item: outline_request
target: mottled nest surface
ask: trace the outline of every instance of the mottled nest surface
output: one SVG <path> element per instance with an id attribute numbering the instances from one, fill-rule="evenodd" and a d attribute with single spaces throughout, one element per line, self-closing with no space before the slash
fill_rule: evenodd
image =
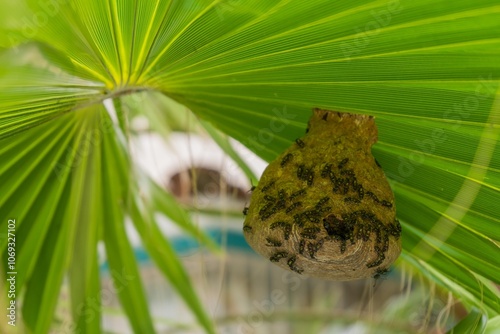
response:
<path id="1" fill-rule="evenodd" d="M 357 115 L 314 109 L 305 137 L 299 139 L 266 168 L 257 187 L 253 191 L 250 206 L 245 211 L 247 215 L 243 228 L 246 239 L 253 249 L 281 267 L 309 276 L 338 280 L 348 280 L 372 277 L 388 268 L 401 253 L 401 226 L 396 218 L 394 196 L 383 171 L 371 153 L 371 146 L 377 141 L 377 130 L 373 116 Z"/>

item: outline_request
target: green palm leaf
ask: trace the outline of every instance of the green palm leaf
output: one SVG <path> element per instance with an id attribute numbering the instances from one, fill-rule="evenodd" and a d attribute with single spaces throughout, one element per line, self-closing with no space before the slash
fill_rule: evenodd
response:
<path id="1" fill-rule="evenodd" d="M 401 258 L 487 316 L 499 315 L 500 295 L 492 283 L 498 284 L 500 215 L 496 205 L 500 197 L 500 6 L 496 0 L 414 1 L 249 0 L 236 2 L 211 0 L 183 1 L 79 0 L 51 7 L 35 0 L 27 1 L 29 6 L 9 4 L 10 10 L 31 20 L 43 14 L 48 18 L 27 38 L 24 27 L 6 18 L 0 27 L 3 47 L 30 40 L 34 43 L 1 53 L 0 88 L 0 180 L 4 191 L 0 197 L 0 213 L 18 218 L 21 249 L 17 263 L 24 268 L 18 279 L 27 290 L 26 322 L 32 330 L 48 331 L 47 314 L 52 312 L 65 270 L 69 268 L 71 284 L 84 284 L 85 292 L 74 292 L 77 301 L 98 290 L 94 243 L 103 237 L 112 269 L 124 268 L 137 277 L 129 243 L 124 242 L 123 220 L 131 206 L 128 194 L 136 190 L 112 171 L 123 170 L 122 177 L 129 181 L 126 152 L 114 136 L 77 161 L 81 167 L 62 174 L 53 173 L 53 166 L 75 161 L 66 152 L 79 147 L 84 129 L 98 129 L 103 108 L 89 106 L 138 91 L 156 90 L 185 105 L 199 116 L 270 161 L 304 131 L 312 107 L 375 115 L 379 129 L 379 141 L 372 150 L 391 180 L 403 229 L 403 254 Z M 120 298 L 135 330 L 152 331 L 140 282 L 131 283 Z M 209 332 L 210 323 L 187 290 L 179 289 Z M 99 219 L 84 227 L 67 217 L 83 211 Z M 15 59 L 32 48 L 40 51 L 51 66 L 38 59 Z M 74 260 L 64 249 L 81 248 L 77 257 L 85 266 L 73 269 L 69 263 Z M 32 306 L 42 302 L 48 306 L 43 314 L 36 314 Z M 89 170 L 100 168 L 89 184 L 83 182 Z M 106 211 L 98 198 L 109 202 L 111 210 Z M 145 224 L 152 220 L 144 217 L 133 220 Z M 168 245 L 156 239 L 155 244 L 168 250 Z M 30 277 L 43 270 L 42 276 L 36 281 Z M 90 332 L 97 325 L 90 323 L 84 329 Z M 126 199 L 120 207 L 114 199 Z M 82 235 L 82 240 L 75 241 L 74 234 Z M 110 132 L 121 136 L 117 127 Z M 89 202 L 89 193 L 98 194 Z M 483 319 L 475 313 L 470 319 Z M 171 276 L 173 283 L 182 276 Z M 74 305 L 75 322 L 79 319 Z"/>

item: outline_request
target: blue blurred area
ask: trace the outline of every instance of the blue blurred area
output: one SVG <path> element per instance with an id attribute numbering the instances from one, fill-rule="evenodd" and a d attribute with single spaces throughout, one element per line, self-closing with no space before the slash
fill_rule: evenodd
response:
<path id="1" fill-rule="evenodd" d="M 203 231 L 220 246 L 222 246 L 223 239 L 225 243 L 224 246 L 225 249 L 234 251 L 234 250 L 250 254 L 256 254 L 247 243 L 242 233 L 238 231 L 223 231 L 217 228 L 210 228 Z M 181 235 L 177 236 L 171 237 L 168 238 L 172 246 L 179 256 L 184 256 L 200 250 L 200 245 L 195 239 L 187 235 Z M 140 247 L 134 247 L 134 253 L 139 265 L 147 264 L 151 263 L 149 255 L 141 245 Z M 101 273 L 109 270 L 108 262 L 104 261 L 100 266 Z"/>

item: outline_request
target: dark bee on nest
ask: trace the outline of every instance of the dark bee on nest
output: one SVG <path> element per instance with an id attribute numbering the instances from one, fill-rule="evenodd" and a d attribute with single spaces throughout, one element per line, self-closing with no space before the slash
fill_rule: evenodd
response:
<path id="1" fill-rule="evenodd" d="M 278 247 L 282 246 L 282 242 L 276 239 L 270 238 L 272 237 L 268 237 L 267 236 L 266 241 L 269 243 L 266 245 L 274 247 Z"/>
<path id="2" fill-rule="evenodd" d="M 376 280 L 387 275 L 390 271 L 390 269 L 386 268 L 377 268 L 377 269 L 374 275 L 373 276 L 374 279 Z"/>
<path id="3" fill-rule="evenodd" d="M 308 228 L 304 228 L 304 233 L 312 233 L 316 234 L 320 232 L 320 228 L 316 227 L 310 227 Z"/>
<path id="4" fill-rule="evenodd" d="M 295 141 L 297 145 L 301 148 L 304 148 L 305 147 L 305 143 L 300 139 L 296 139 L 296 141 Z"/>
<path id="5" fill-rule="evenodd" d="M 300 202 L 296 202 L 294 203 L 287 208 L 285 212 L 288 213 L 289 213 L 297 208 L 301 207 L 302 205 L 302 203 Z"/>
<path id="6" fill-rule="evenodd" d="M 375 246 L 375 251 L 377 252 L 378 256 L 373 262 L 367 264 L 366 266 L 369 268 L 371 268 L 379 266 L 385 259 L 385 255 L 381 249 L 377 246 Z"/>
<path id="7" fill-rule="evenodd" d="M 273 262 L 278 262 L 280 259 L 285 258 L 288 256 L 288 252 L 284 251 L 280 251 L 275 253 L 270 257 L 270 261 Z"/>
<path id="8" fill-rule="evenodd" d="M 264 198 L 266 201 L 274 202 L 276 199 L 273 197 L 269 195 L 265 195 Z"/>
<path id="9" fill-rule="evenodd" d="M 247 215 L 248 213 L 249 208 L 247 207 L 245 207 L 242 212 L 244 214 L 242 215 Z"/>
<path id="10" fill-rule="evenodd" d="M 288 224 L 284 227 L 283 228 L 284 238 L 285 240 L 289 240 L 289 239 L 291 232 L 292 228 L 290 224 Z"/>
<path id="11" fill-rule="evenodd" d="M 304 177 L 304 176 L 306 169 L 305 165 L 302 164 L 298 166 L 297 171 L 297 177 L 302 180 Z"/>
<path id="12" fill-rule="evenodd" d="M 321 212 L 318 210 L 309 210 L 304 212 L 303 211 L 303 215 L 311 222 L 315 223 L 319 223 L 320 221 Z"/>
<path id="13" fill-rule="evenodd" d="M 299 254 L 303 254 L 304 250 L 305 250 L 305 246 L 306 242 L 304 239 L 301 239 L 299 243 Z"/>
<path id="14" fill-rule="evenodd" d="M 328 197 L 323 197 L 316 205 L 316 209 L 318 209 L 322 207 L 325 203 L 329 201 L 330 198 Z"/>
<path id="15" fill-rule="evenodd" d="M 399 239 L 401 236 L 401 226 L 398 220 L 397 224 L 394 224 L 390 230 L 390 234 L 396 238 L 397 239 Z"/>
<path id="16" fill-rule="evenodd" d="M 381 205 L 389 208 L 392 208 L 392 203 L 389 202 L 385 200 L 383 200 L 382 202 L 381 200 Z"/>
<path id="17" fill-rule="evenodd" d="M 288 265 L 291 270 L 300 274 L 304 271 L 303 270 L 298 268 L 295 264 L 296 260 L 296 256 L 294 255 L 290 257 L 287 262 Z"/>
<path id="18" fill-rule="evenodd" d="M 348 179 L 344 179 L 343 187 L 342 192 L 343 190 L 342 194 L 346 195 L 349 191 L 349 181 Z"/>
<path id="19" fill-rule="evenodd" d="M 331 215 L 323 219 L 323 226 L 329 236 L 336 240 L 341 241 L 341 253 L 345 253 L 347 243 L 346 245 L 347 240 L 352 240 L 354 235 L 354 231 L 355 219 L 350 217 L 344 216 L 340 219 L 334 215 Z"/>
<path id="20" fill-rule="evenodd" d="M 274 214 L 276 210 L 273 207 L 273 203 L 269 202 L 268 201 L 259 211 L 259 215 L 262 221 L 267 219 Z"/>
<path id="21" fill-rule="evenodd" d="M 276 204 L 276 208 L 278 209 L 282 209 L 286 207 L 286 196 L 285 191 L 281 189 L 278 193 L 278 200 Z"/>
<path id="22" fill-rule="evenodd" d="M 273 215 L 275 214 L 277 210 L 276 207 L 272 207 L 269 211 L 267 211 L 260 215 L 261 220 L 264 221 L 268 219 Z"/>
<path id="23" fill-rule="evenodd" d="M 344 197 L 344 202 L 349 203 L 353 203 L 358 204 L 362 202 L 359 199 L 350 197 L 346 197 L 345 199 Z"/>
<path id="24" fill-rule="evenodd" d="M 333 209 L 332 208 L 331 206 L 327 206 L 323 207 L 317 210 L 321 213 L 329 212 Z"/>
<path id="25" fill-rule="evenodd" d="M 303 214 L 297 214 L 293 216 L 294 222 L 296 224 L 300 227 L 302 227 L 304 224 L 305 223 L 304 216 Z"/>
<path id="26" fill-rule="evenodd" d="M 261 216 L 272 207 L 273 204 L 271 203 L 267 203 L 260 209 L 259 213 Z"/>
<path id="27" fill-rule="evenodd" d="M 314 178 L 314 171 L 312 171 L 311 168 L 308 172 L 307 179 L 307 184 L 308 186 L 312 186 Z"/>
<path id="28" fill-rule="evenodd" d="M 350 169 L 346 169 L 344 170 L 343 170 L 339 173 L 342 175 L 351 177 L 351 178 L 355 176 L 354 171 Z"/>
<path id="29" fill-rule="evenodd" d="M 323 245 L 324 243 L 324 239 L 322 239 L 315 243 L 312 243 L 312 242 L 307 245 L 309 255 L 311 258 L 315 258 L 315 255 Z"/>
<path id="30" fill-rule="evenodd" d="M 359 199 L 361 199 L 361 201 L 364 197 L 364 190 L 362 185 L 359 185 L 357 189 Z"/>
<path id="31" fill-rule="evenodd" d="M 293 156 L 293 154 L 289 153 L 286 155 L 285 155 L 281 161 L 281 167 L 284 167 L 288 162 L 292 160 Z"/>
<path id="32" fill-rule="evenodd" d="M 350 158 L 345 158 L 338 164 L 338 168 L 341 169 L 348 163 L 349 159 Z"/>
<path id="33" fill-rule="evenodd" d="M 278 221 L 276 222 L 275 222 L 271 224 L 270 225 L 270 229 L 273 230 L 278 227 L 282 228 L 286 226 L 287 225 L 289 224 L 283 221 Z"/>
<path id="34" fill-rule="evenodd" d="M 373 192 L 369 191 L 367 191 L 366 194 L 367 196 L 371 197 L 374 202 L 378 203 L 380 202 L 378 198 Z"/>
<path id="35" fill-rule="evenodd" d="M 398 238 L 401 236 L 401 232 L 402 230 L 401 225 L 398 219 L 395 219 L 395 223 L 391 225 L 390 230 L 390 234 L 395 237 Z"/>
<path id="36" fill-rule="evenodd" d="M 304 228 L 304 229 L 300 234 L 303 238 L 310 239 L 316 239 L 317 235 L 320 231 L 320 229 L 316 227 L 311 227 L 313 228 Z"/>
<path id="37" fill-rule="evenodd" d="M 246 232 L 250 232 L 252 231 L 252 227 L 247 225 L 246 224 L 243 228 L 243 231 Z"/>
<path id="38" fill-rule="evenodd" d="M 331 172 L 331 170 L 332 164 L 328 163 L 323 167 L 323 168 L 320 175 L 323 178 L 325 178 L 329 176 Z"/>
<path id="39" fill-rule="evenodd" d="M 355 175 L 354 175 L 349 179 L 351 180 L 351 184 L 352 188 L 354 191 L 358 191 L 359 188 L 363 186 L 359 184 Z"/>
<path id="40" fill-rule="evenodd" d="M 330 171 L 328 175 L 330 179 L 331 183 L 335 185 L 337 182 L 337 178 L 334 172 L 332 171 Z"/>
<path id="41" fill-rule="evenodd" d="M 275 222 L 270 225 L 270 229 L 273 230 L 279 227 L 280 228 L 283 230 L 285 240 L 288 240 L 290 236 L 292 228 L 290 224 L 282 221 L 277 221 L 279 222 Z"/>
<path id="42" fill-rule="evenodd" d="M 333 188 L 333 192 L 336 194 L 338 194 L 342 193 L 344 181 L 344 179 L 340 178 L 336 178 L 334 184 Z"/>
<path id="43" fill-rule="evenodd" d="M 297 175 L 298 179 L 305 181 L 306 181 L 308 186 L 310 186 L 313 184 L 314 176 L 314 172 L 312 168 L 306 168 L 305 165 L 301 164 L 300 166 L 299 164 L 297 171 Z"/>
<path id="44" fill-rule="evenodd" d="M 291 200 L 289 201 L 293 201 L 296 198 L 305 194 L 306 194 L 306 190 L 304 189 L 302 189 L 292 194 L 289 199 Z"/>
<path id="45" fill-rule="evenodd" d="M 263 187 L 261 191 L 263 192 L 267 192 L 268 190 L 272 188 L 275 183 L 275 181 L 273 181 L 271 182 L 265 186 Z"/>

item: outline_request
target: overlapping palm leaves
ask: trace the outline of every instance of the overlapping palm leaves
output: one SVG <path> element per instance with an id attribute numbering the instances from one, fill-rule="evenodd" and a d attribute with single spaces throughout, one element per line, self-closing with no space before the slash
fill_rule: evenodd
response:
<path id="1" fill-rule="evenodd" d="M 184 1 L 80 0 L 67 2 L 35 0 L 9 6 L 9 12 L 2 13 L 0 81 L 0 185 L 1 230 L 6 230 L 7 217 L 15 217 L 18 223 L 18 288 L 27 291 L 23 311 L 28 328 L 38 333 L 48 330 L 62 280 L 67 272 L 72 288 L 74 325 L 88 333 L 99 331 L 98 313 L 90 322 L 81 310 L 88 296 L 100 299 L 96 249 L 97 242 L 103 239 L 111 268 L 132 278 L 119 295 L 134 331 L 145 333 L 154 331 L 137 269 L 123 226 L 125 217 L 131 217 L 154 260 L 191 307 L 207 332 L 214 329 L 189 285 L 182 283 L 186 277 L 166 239 L 158 237 L 151 201 L 138 196 L 139 181 L 128 155 L 121 103 L 126 103 L 122 96 L 143 91 L 158 91 L 188 107 L 199 117 L 248 146 L 269 161 L 302 134 L 312 107 L 375 115 L 379 129 L 379 141 L 373 152 L 392 181 L 403 230 L 403 259 L 487 317 L 499 314 L 500 297 L 494 284 L 499 284 L 500 162 L 500 6 L 497 1 L 373 0 L 340 1 L 256 0 L 243 1 L 197 0 Z M 113 99 L 117 115 L 115 123 L 102 102 Z M 0 246 L 4 253 L 6 241 L 2 238 Z"/>

